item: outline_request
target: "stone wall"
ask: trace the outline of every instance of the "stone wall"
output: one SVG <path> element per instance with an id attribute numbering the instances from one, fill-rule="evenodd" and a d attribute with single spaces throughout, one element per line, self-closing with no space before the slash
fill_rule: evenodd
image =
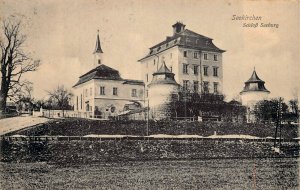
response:
<path id="1" fill-rule="evenodd" d="M 169 159 L 173 160 L 184 159 L 203 159 L 226 158 L 257 158 L 276 157 L 280 156 L 287 157 L 297 157 L 299 154 L 299 145 L 297 141 L 283 142 L 283 147 L 284 155 L 278 155 L 272 150 L 273 142 L 258 142 L 246 140 L 216 140 L 212 139 L 208 140 L 193 141 L 189 140 L 136 140 L 124 139 L 122 140 L 112 140 L 96 141 L 90 140 L 84 141 L 80 140 L 60 141 L 13 141 L 1 140 L 1 161 L 6 162 L 27 162 L 44 161 L 52 163 L 71 163 L 79 164 L 81 163 L 88 164 L 100 162 L 115 161 L 138 160 L 146 160 Z"/>

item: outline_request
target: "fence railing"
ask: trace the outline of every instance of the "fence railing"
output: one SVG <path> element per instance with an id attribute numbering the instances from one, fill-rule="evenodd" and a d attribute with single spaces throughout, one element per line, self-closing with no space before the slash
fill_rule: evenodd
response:
<path id="1" fill-rule="evenodd" d="M 278 141 L 278 139 L 264 138 L 255 139 L 255 138 L 251 139 L 239 138 L 223 138 L 195 137 L 185 137 L 181 138 L 175 137 L 162 137 L 140 136 L 131 136 L 101 137 L 93 136 L 95 137 L 85 136 L 3 136 L 2 135 L 1 140 L 12 141 L 10 142 L 21 141 L 27 141 L 25 142 L 34 141 L 40 142 L 49 141 L 69 141 L 76 140 L 97 141 L 109 141 L 130 140 L 171 140 L 178 141 L 176 140 L 183 141 L 181 140 L 190 141 L 234 141 L 241 142 L 239 141 L 250 142 L 271 142 Z M 281 141 L 282 143 L 287 142 L 296 143 L 300 142 L 300 139 L 282 139 Z"/>

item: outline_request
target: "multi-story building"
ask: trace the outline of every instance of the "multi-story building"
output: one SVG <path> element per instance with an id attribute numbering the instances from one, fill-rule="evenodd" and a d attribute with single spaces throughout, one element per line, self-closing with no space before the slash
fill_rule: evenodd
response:
<path id="1" fill-rule="evenodd" d="M 161 67 L 163 61 L 165 62 L 167 67 L 175 74 L 175 79 L 181 86 L 184 90 L 188 90 L 190 92 L 207 93 L 222 94 L 223 82 L 223 75 L 222 54 L 224 50 L 220 49 L 213 44 L 213 39 L 196 33 L 190 30 L 186 29 L 183 23 L 178 22 L 173 25 L 173 36 L 167 36 L 165 40 L 150 48 L 149 52 L 146 56 L 139 60 L 142 66 L 142 77 L 145 83 L 146 91 L 146 97 L 148 93 L 147 85 L 152 81 L 153 74 Z"/>
<path id="2" fill-rule="evenodd" d="M 110 116 L 115 116 L 122 112 L 127 110 L 141 108 L 144 103 L 144 85 L 143 81 L 127 79 L 123 79 L 120 75 L 118 71 L 103 64 L 103 52 L 101 48 L 100 39 L 98 33 L 96 43 L 96 47 L 94 53 L 94 68 L 83 75 L 79 77 L 79 81 L 73 86 L 74 96 L 74 111 L 78 112 L 80 116 L 91 117 L 107 118 Z"/>

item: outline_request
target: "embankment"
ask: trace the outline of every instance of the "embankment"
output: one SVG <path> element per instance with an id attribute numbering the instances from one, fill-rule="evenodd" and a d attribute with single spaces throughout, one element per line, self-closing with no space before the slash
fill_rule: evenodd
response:
<path id="1" fill-rule="evenodd" d="M 89 140 L 71 140 L 31 141 L 19 141 L 2 139 L 1 144 L 1 161 L 6 162 L 26 162 L 45 161 L 51 163 L 61 163 L 65 164 L 80 163 L 87 164 L 111 161 L 148 160 L 169 159 L 173 160 L 182 159 L 203 159 L 226 158 L 266 158 L 283 156 L 284 157 L 294 157 L 299 155 L 299 143 L 295 140 L 282 142 L 284 154 L 282 155 L 275 154 L 272 148 L 273 143 L 272 140 L 266 140 L 232 139 L 167 139 L 145 139 L 141 138 L 129 139 L 124 138 L 116 139 L 102 139 L 92 138 Z"/>

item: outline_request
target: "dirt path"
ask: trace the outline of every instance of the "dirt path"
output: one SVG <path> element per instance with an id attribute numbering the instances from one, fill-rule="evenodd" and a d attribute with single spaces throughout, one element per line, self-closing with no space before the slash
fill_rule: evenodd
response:
<path id="1" fill-rule="evenodd" d="M 17 116 L 19 117 L 15 117 L 3 119 L 0 120 L 0 135 L 3 135 L 10 132 L 18 130 L 38 124 L 47 122 L 50 119 L 45 118 L 29 116 Z"/>

